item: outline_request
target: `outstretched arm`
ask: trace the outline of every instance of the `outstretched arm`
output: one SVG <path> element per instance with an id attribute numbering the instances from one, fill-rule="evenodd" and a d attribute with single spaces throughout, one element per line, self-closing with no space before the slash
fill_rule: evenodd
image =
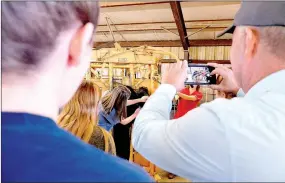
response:
<path id="1" fill-rule="evenodd" d="M 177 95 L 181 98 L 185 99 L 186 100 L 194 101 L 198 100 L 197 96 L 193 95 L 188 95 L 178 92 Z"/>
<path id="2" fill-rule="evenodd" d="M 133 105 L 137 103 L 140 103 L 141 102 L 141 98 L 137 99 L 129 100 L 127 100 L 127 106 Z"/>
<path id="3" fill-rule="evenodd" d="M 122 119 L 120 123 L 124 125 L 127 125 L 128 124 L 136 118 L 140 110 L 140 108 L 138 108 L 132 115 L 124 119 Z"/>
<path id="4" fill-rule="evenodd" d="M 143 96 L 142 98 L 130 100 L 127 100 L 127 106 L 133 105 L 137 103 L 146 102 L 146 101 L 148 98 L 148 96 Z"/>
<path id="5" fill-rule="evenodd" d="M 124 119 L 122 119 L 120 123 L 124 125 L 127 125 L 128 124 L 136 118 L 136 117 L 134 114 Z"/>

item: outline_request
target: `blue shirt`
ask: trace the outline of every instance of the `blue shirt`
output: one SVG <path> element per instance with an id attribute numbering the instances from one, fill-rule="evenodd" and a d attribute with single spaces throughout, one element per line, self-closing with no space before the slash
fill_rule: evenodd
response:
<path id="1" fill-rule="evenodd" d="M 110 131 L 114 126 L 115 125 L 118 123 L 120 123 L 120 119 L 118 118 L 117 113 L 115 109 L 111 109 L 113 110 L 109 113 L 111 114 L 107 114 L 102 110 L 100 110 L 99 114 L 99 118 L 98 125 L 108 131 Z"/>
<path id="2" fill-rule="evenodd" d="M 148 100 L 136 119 L 133 130 L 132 139 L 134 148 L 146 158 L 161 168 L 194 181 L 214 182 L 285 182 L 285 176 L 285 84 L 284 80 L 285 76 L 285 70 L 281 70 L 266 77 L 257 83 L 242 97 L 237 97 L 230 100 L 224 99 L 216 99 L 211 102 L 203 104 L 199 107 L 190 111 L 183 117 L 173 120 L 169 119 L 172 101 L 177 89 L 171 85 L 162 84 L 152 96 Z"/>
<path id="3" fill-rule="evenodd" d="M 140 167 L 106 153 L 89 145 L 67 132 L 59 128 L 54 121 L 48 118 L 24 113 L 10 113 L 2 112 L 2 174 L 2 181 L 6 182 L 91 182 L 150 182 L 153 180 Z"/>

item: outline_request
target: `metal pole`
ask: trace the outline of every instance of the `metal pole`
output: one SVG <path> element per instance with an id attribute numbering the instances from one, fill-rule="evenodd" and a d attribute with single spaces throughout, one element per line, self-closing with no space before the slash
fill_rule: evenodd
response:
<path id="1" fill-rule="evenodd" d="M 180 35 L 167 29 L 161 26 L 162 29 L 170 33 L 172 33 L 178 36 Z"/>
<path id="2" fill-rule="evenodd" d="M 122 34 L 117 28 L 116 26 L 110 18 L 108 18 L 112 24 L 115 28 L 116 30 L 126 42 L 128 42 Z"/>
<path id="3" fill-rule="evenodd" d="M 106 19 L 107 24 L 111 35 L 112 35 L 113 40 L 115 43 L 115 40 L 112 29 L 109 23 L 108 18 L 109 17 L 105 17 Z"/>
<path id="4" fill-rule="evenodd" d="M 205 29 L 211 26 L 212 25 L 209 25 L 205 27 L 187 36 L 184 37 L 187 38 Z"/>

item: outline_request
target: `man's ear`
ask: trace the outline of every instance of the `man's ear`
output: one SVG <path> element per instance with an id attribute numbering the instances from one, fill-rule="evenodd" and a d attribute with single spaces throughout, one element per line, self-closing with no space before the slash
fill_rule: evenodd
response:
<path id="1" fill-rule="evenodd" d="M 92 23 L 87 23 L 76 32 L 72 38 L 69 49 L 68 66 L 73 67 L 71 66 L 75 66 L 79 64 L 81 59 L 80 59 L 89 48 L 90 50 L 90 43 L 93 35 L 94 27 Z"/>
<path id="2" fill-rule="evenodd" d="M 251 60 L 253 58 L 257 51 L 258 44 L 260 40 L 260 36 L 257 30 L 253 28 L 249 27 L 246 27 L 245 29 L 245 33 L 246 37 L 245 44 L 246 48 L 245 49 L 245 55 L 247 59 Z"/>

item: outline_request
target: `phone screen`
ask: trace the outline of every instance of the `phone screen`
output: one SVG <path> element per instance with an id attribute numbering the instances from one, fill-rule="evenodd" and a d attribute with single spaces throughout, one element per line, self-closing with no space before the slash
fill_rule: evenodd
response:
<path id="1" fill-rule="evenodd" d="M 187 70 L 187 79 L 185 82 L 185 84 L 199 85 L 207 85 L 216 84 L 216 76 L 210 74 L 215 68 L 211 66 L 205 65 L 201 65 L 189 64 Z"/>

